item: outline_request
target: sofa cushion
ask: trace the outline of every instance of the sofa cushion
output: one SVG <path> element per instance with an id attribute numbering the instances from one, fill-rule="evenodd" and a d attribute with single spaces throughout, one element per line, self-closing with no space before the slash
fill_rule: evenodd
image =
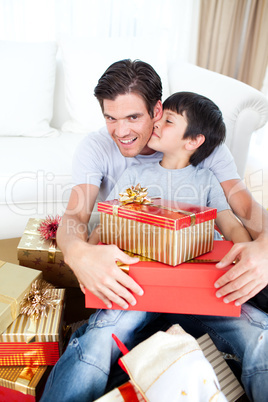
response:
<path id="1" fill-rule="evenodd" d="M 53 109 L 53 100 L 55 79 L 57 46 L 55 42 L 33 43 L 22 43 L 16 42 L 0 41 L 0 107 L 1 111 L 0 120 L 0 136 L 20 136 L 39 137 L 56 135 L 57 131 L 49 126 L 50 121 L 52 117 Z"/>
<path id="2" fill-rule="evenodd" d="M 63 131 L 84 133 L 99 129 L 105 123 L 98 102 L 94 96 L 94 89 L 100 77 L 104 72 L 112 63 L 126 58 L 137 59 L 150 63 L 155 69 L 161 77 L 163 86 L 163 98 L 165 99 L 169 94 L 169 90 L 164 42 L 155 38 L 131 38 L 96 38 L 80 40 L 76 39 L 65 39 L 60 41 L 60 46 L 63 62 L 63 68 L 65 79 L 65 96 L 67 108 L 70 115 L 71 119 L 63 124 L 62 129 Z"/>

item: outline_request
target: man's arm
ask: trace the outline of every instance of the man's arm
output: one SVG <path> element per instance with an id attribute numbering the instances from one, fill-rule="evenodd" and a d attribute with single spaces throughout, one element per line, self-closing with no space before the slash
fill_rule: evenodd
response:
<path id="1" fill-rule="evenodd" d="M 83 184 L 73 187 L 67 208 L 57 232 L 57 242 L 60 248 L 63 253 L 65 262 L 69 265 L 74 272 L 80 284 L 85 287 L 98 297 L 110 308 L 113 301 L 123 308 L 127 308 L 129 304 L 133 305 L 137 303 L 131 292 L 142 296 L 143 291 L 138 284 L 117 266 L 116 261 L 120 261 L 126 264 L 132 264 L 138 262 L 138 258 L 133 258 L 124 253 L 116 245 L 92 245 L 87 242 L 88 236 L 88 231 L 87 227 L 98 193 L 99 189 L 96 185 Z"/>
<path id="2" fill-rule="evenodd" d="M 252 240 L 248 232 L 242 224 L 238 220 L 234 214 L 230 209 L 226 209 L 217 213 L 216 224 L 226 240 L 232 241 L 233 243 L 244 242 L 248 242 Z"/>
<path id="3" fill-rule="evenodd" d="M 218 298 L 224 296 L 224 302 L 236 301 L 236 304 L 242 304 L 254 296 L 266 286 L 268 282 L 268 214 L 254 199 L 241 180 L 236 179 L 226 181 L 221 183 L 227 199 L 234 213 L 242 222 L 247 229 L 254 241 L 247 243 L 239 243 L 235 244 L 228 254 L 216 266 L 222 269 L 237 259 L 238 263 L 220 278 L 215 282 L 215 287 L 219 289 L 216 294 Z"/>

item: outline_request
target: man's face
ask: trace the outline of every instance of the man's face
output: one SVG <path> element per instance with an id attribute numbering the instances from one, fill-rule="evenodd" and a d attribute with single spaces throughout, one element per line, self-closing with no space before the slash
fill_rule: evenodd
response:
<path id="1" fill-rule="evenodd" d="M 139 95 L 132 93 L 128 94 L 118 95 L 115 100 L 103 100 L 103 113 L 105 118 L 108 131 L 112 138 L 114 140 L 123 156 L 128 157 L 133 157 L 139 154 L 151 154 L 154 152 L 146 145 L 151 136 L 153 130 L 154 122 L 160 118 L 162 114 L 162 105 L 160 101 L 157 102 L 155 109 L 154 118 L 151 118 L 146 108 L 145 102 Z"/>

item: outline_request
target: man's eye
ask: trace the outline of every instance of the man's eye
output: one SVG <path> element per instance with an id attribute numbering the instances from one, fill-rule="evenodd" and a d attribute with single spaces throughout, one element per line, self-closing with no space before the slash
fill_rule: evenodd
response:
<path id="1" fill-rule="evenodd" d="M 134 116 L 130 116 L 130 120 L 135 120 L 139 117 L 136 115 L 132 115 Z"/>

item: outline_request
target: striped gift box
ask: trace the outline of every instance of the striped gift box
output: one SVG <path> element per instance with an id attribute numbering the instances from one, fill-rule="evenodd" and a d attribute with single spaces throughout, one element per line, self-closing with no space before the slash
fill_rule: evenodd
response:
<path id="1" fill-rule="evenodd" d="M 46 316 L 41 316 L 36 322 L 34 326 L 34 332 L 32 332 L 32 319 L 24 315 L 20 315 L 0 336 L 0 365 L 9 365 L 16 366 L 33 365 L 37 366 L 42 365 L 54 365 L 57 361 L 61 353 L 62 335 L 62 325 L 65 289 L 53 289 L 54 296 L 60 299 L 60 301 L 55 308 L 50 308 Z"/>
<path id="2" fill-rule="evenodd" d="M 0 369 L 0 398 L 1 402 L 19 401 L 28 402 L 34 402 L 37 400 L 39 400 L 42 392 L 44 383 L 48 375 L 50 370 L 47 366 L 38 366 L 34 367 L 20 366 L 9 366 L 3 367 L 3 365 Z"/>
<path id="3" fill-rule="evenodd" d="M 214 229 L 214 221 L 217 213 L 216 209 L 169 201 L 161 199 L 154 199 L 151 204 L 147 205 L 139 204 L 133 204 L 121 205 L 118 200 L 107 201 L 98 203 L 98 211 L 100 212 L 101 228 L 101 242 L 108 244 L 115 244 L 120 248 L 166 264 L 174 266 L 212 250 L 213 249 Z"/>

